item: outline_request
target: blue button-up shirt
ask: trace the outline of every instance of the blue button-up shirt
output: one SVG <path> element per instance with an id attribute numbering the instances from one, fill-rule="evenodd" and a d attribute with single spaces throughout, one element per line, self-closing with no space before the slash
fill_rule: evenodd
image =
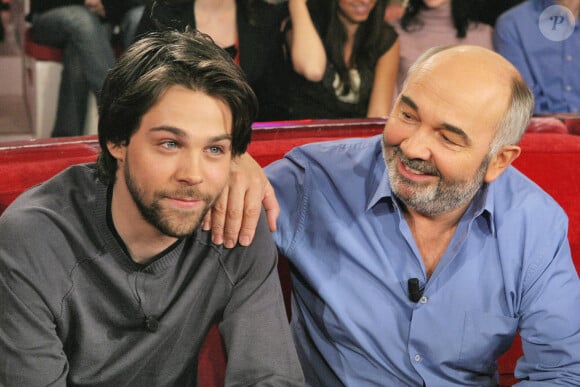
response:
<path id="1" fill-rule="evenodd" d="M 390 188 L 379 136 L 370 138 L 311 144 L 295 149 L 284 158 L 266 168 L 281 206 L 275 242 L 292 263 L 293 297 L 292 327 L 308 386 L 408 386 L 493 385 L 497 383 L 496 360 L 510 345 L 519 328 L 526 356 L 518 361 L 517 376 L 580 385 L 580 283 L 571 259 L 567 236 L 567 218 L 562 209 L 542 190 L 511 166 L 494 183 L 484 187 L 461 219 L 454 236 L 432 276 L 428 279 L 419 251 L 401 209 Z M 424 289 L 422 298 L 416 303 L 408 299 L 407 280 L 416 277 Z"/>
<path id="2" fill-rule="evenodd" d="M 540 15 L 550 6 L 556 3 L 552 0 L 528 0 L 502 14 L 495 23 L 494 40 L 494 49 L 511 62 L 518 69 L 533 92 L 535 97 L 535 114 L 571 112 L 580 114 L 580 22 L 576 19 L 572 34 L 565 38 L 567 30 L 571 25 L 570 21 L 564 21 L 556 16 L 547 14 L 540 22 Z"/>

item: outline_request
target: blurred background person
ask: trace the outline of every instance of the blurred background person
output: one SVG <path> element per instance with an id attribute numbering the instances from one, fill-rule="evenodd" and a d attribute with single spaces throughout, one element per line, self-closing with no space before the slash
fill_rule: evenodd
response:
<path id="1" fill-rule="evenodd" d="M 149 32 L 170 29 L 183 31 L 187 28 L 196 29 L 211 36 L 218 45 L 228 51 L 244 72 L 259 101 L 259 110 L 258 121 L 266 121 L 280 118 L 277 105 L 272 103 L 278 90 L 276 69 L 281 66 L 282 52 L 280 25 L 288 15 L 286 3 L 273 4 L 260 0 L 153 0 L 147 4 L 136 33 L 138 39 Z"/>
<path id="2" fill-rule="evenodd" d="M 285 28 L 287 51 L 286 73 L 288 78 L 282 100 L 287 109 L 286 118 L 291 119 L 316 119 L 382 117 L 387 116 L 392 104 L 395 89 L 399 52 L 399 43 L 396 32 L 383 18 L 386 4 L 384 0 L 289 0 L 290 19 Z"/>
<path id="3" fill-rule="evenodd" d="M 93 92 L 97 99 L 107 72 L 115 61 L 115 52 L 111 43 L 113 27 L 119 24 L 130 6 L 129 0 L 31 0 L 29 17 L 33 40 L 40 44 L 58 47 L 63 50 L 62 61 L 62 69 L 56 117 L 53 127 L 52 136 L 58 137 L 82 135 L 84 131 L 89 92 Z"/>
<path id="4" fill-rule="evenodd" d="M 384 16 L 384 20 L 390 23 L 392 23 L 398 20 L 403 16 L 408 0 L 391 0 L 386 7 Z"/>
<path id="5" fill-rule="evenodd" d="M 480 0 L 481 5 L 479 8 L 478 15 L 476 15 L 477 20 L 490 25 L 494 26 L 499 15 L 509 9 L 518 4 L 524 0 Z"/>
<path id="6" fill-rule="evenodd" d="M 528 0 L 507 11 L 498 18 L 494 35 L 495 49 L 518 69 L 533 92 L 535 99 L 534 114 L 571 113 L 580 113 L 580 25 L 578 21 L 580 10 L 580 0 Z M 567 9 L 560 8 L 559 14 L 557 8 L 552 11 L 545 9 L 554 5 L 559 5 Z M 544 11 L 548 12 L 545 19 L 539 19 Z"/>
<path id="7" fill-rule="evenodd" d="M 121 39 L 122 45 L 125 49 L 135 40 L 136 32 L 144 11 L 147 0 L 127 0 L 128 4 L 128 9 L 122 18 L 119 27 L 120 27 L 119 32 Z"/>
<path id="8" fill-rule="evenodd" d="M 399 70 L 397 83 L 399 91 L 406 77 L 410 65 L 425 51 L 434 46 L 454 44 L 467 44 L 481 46 L 489 49 L 493 47 L 492 41 L 493 29 L 490 25 L 479 22 L 480 0 L 409 0 L 404 13 L 399 22 L 394 24 L 401 42 Z"/>
<path id="9" fill-rule="evenodd" d="M 8 11 L 10 7 L 9 4 L 2 1 L 0 1 L 0 42 L 3 42 L 5 37 L 5 29 L 3 21 L 3 17 L 2 13 L 5 11 Z"/>

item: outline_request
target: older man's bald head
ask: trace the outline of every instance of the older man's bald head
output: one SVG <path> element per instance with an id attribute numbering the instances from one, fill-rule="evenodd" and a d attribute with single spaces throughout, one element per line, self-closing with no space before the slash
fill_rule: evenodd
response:
<path id="1" fill-rule="evenodd" d="M 421 83 L 429 82 L 434 85 L 438 83 L 443 84 L 451 82 L 455 85 L 454 93 L 465 96 L 465 100 L 473 100 L 473 104 L 481 104 L 482 114 L 494 107 L 500 109 L 501 115 L 497 122 L 495 139 L 492 145 L 494 151 L 504 145 L 518 143 L 526 128 L 533 113 L 533 96 L 522 77 L 517 70 L 510 62 L 494 51 L 478 46 L 462 45 L 434 47 L 419 57 L 409 70 L 408 74 L 402 89 L 403 95 L 410 82 Z"/>

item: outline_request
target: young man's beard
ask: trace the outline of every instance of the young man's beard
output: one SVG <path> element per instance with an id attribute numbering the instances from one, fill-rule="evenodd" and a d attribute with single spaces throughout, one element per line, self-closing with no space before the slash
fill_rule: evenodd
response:
<path id="1" fill-rule="evenodd" d="M 185 188 L 178 191 L 156 191 L 150 204 L 145 204 L 144 193 L 133 178 L 130 172 L 128 160 L 126 160 L 124 171 L 126 185 L 132 197 L 144 220 L 152 225 L 165 235 L 177 238 L 181 238 L 189 236 L 193 234 L 206 214 L 213 205 L 216 199 L 219 195 L 215 197 L 201 194 L 198 190 L 192 187 Z M 200 200 L 204 202 L 204 206 L 200 211 L 194 212 L 185 212 L 181 214 L 176 210 L 163 209 L 160 200 L 167 197 L 179 197 Z"/>

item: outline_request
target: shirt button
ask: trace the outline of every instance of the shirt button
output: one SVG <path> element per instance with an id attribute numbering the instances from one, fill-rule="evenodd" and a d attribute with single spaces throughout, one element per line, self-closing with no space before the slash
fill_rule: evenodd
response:
<path id="1" fill-rule="evenodd" d="M 573 88 L 569 85 L 568 85 L 564 88 L 568 91 L 571 91 L 572 89 Z"/>
<path id="2" fill-rule="evenodd" d="M 572 61 L 572 55 L 567 55 L 566 58 L 567 61 Z"/>
<path id="3" fill-rule="evenodd" d="M 145 318 L 145 326 L 148 331 L 153 333 L 157 331 L 159 328 L 159 322 L 155 317 L 149 316 Z"/>
<path id="4" fill-rule="evenodd" d="M 417 363 L 418 362 L 421 360 L 421 356 L 418 354 L 417 353 L 414 357 L 414 359 Z"/>
<path id="5" fill-rule="evenodd" d="M 420 300 L 420 303 L 425 304 L 428 302 L 428 298 L 426 296 L 422 296 Z"/>

